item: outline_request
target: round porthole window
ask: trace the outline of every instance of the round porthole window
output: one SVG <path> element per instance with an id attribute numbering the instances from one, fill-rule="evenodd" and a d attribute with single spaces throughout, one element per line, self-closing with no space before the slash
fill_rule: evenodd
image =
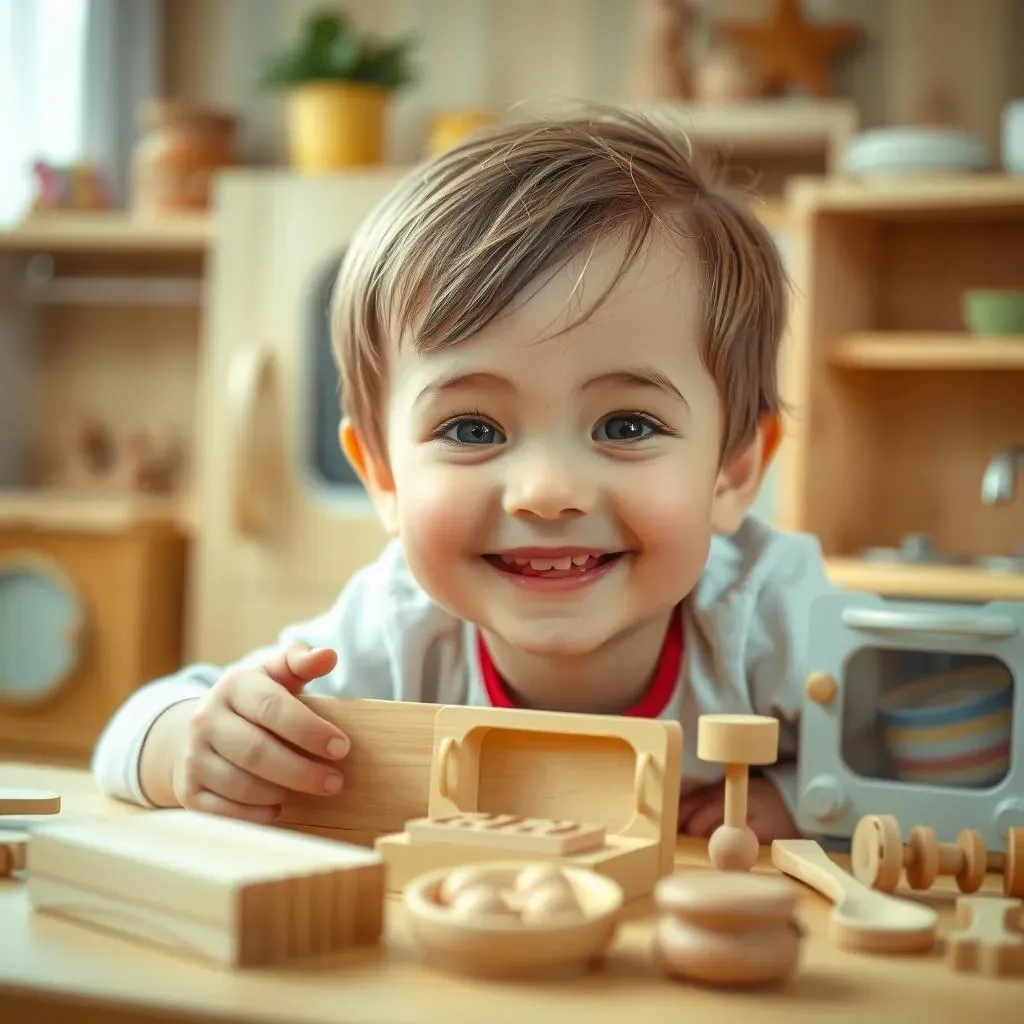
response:
<path id="1" fill-rule="evenodd" d="M 84 613 L 83 605 L 69 579 L 55 563 L 33 556 L 9 556 L 0 563 L 0 703 L 32 704 L 42 702 L 56 695 L 73 673 L 78 663 Z"/>

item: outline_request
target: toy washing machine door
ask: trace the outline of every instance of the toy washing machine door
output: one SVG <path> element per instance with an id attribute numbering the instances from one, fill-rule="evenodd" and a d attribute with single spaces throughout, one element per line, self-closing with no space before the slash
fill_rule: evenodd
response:
<path id="1" fill-rule="evenodd" d="M 8 555 L 0 563 L 0 704 L 33 705 L 43 703 L 58 695 L 74 673 L 79 663 L 84 620 L 83 603 L 71 582 L 56 563 L 34 554 Z"/>
<path id="2" fill-rule="evenodd" d="M 980 831 L 990 851 L 1004 850 L 1007 828 L 1024 826 L 1024 603 L 994 602 L 983 606 L 889 600 L 871 594 L 839 591 L 818 598 L 811 610 L 809 658 L 800 733 L 797 823 L 806 832 L 848 839 L 860 818 L 868 814 L 896 815 L 904 832 L 918 824 L 933 828 L 942 842 L 952 842 L 963 828 Z"/>

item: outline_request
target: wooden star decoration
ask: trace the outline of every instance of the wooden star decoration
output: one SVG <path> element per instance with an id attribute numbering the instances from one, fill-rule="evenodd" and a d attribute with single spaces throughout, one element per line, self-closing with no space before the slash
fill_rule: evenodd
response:
<path id="1" fill-rule="evenodd" d="M 775 0 L 773 15 L 767 23 L 753 24 L 746 22 L 719 22 L 716 29 L 754 63 L 766 94 L 772 94 L 787 86 L 802 86 L 815 97 L 824 98 L 836 95 L 826 65 L 835 54 L 856 44 L 860 38 L 860 29 L 848 24 L 816 24 L 804 20 L 800 0 Z"/>

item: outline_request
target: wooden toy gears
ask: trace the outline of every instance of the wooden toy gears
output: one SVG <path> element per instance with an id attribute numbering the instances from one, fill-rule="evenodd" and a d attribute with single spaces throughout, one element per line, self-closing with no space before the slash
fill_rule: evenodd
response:
<path id="1" fill-rule="evenodd" d="M 1000 861 L 998 857 L 988 855 L 981 833 L 964 829 L 953 843 L 939 843 L 932 829 L 921 825 L 911 828 L 907 843 L 903 842 L 898 819 L 888 815 L 867 815 L 859 821 L 853 833 L 851 849 L 851 864 L 854 876 L 870 887 L 885 892 L 895 892 L 905 868 L 907 885 L 916 890 L 929 889 L 940 875 L 953 875 L 961 892 L 968 894 L 979 890 L 989 869 Z M 1004 892 L 1007 896 L 1024 895 L 1024 829 L 1009 829 L 1007 835 L 1007 852 L 1002 859 Z"/>
<path id="2" fill-rule="evenodd" d="M 698 721 L 698 758 L 704 761 L 725 764 L 725 793 L 724 822 L 712 835 L 708 844 L 709 859 L 716 869 L 724 871 L 748 871 L 756 864 L 759 848 L 757 837 L 747 825 L 748 766 L 773 764 L 778 758 L 779 721 L 766 715 L 702 715 Z"/>
<path id="3" fill-rule="evenodd" d="M 764 875 L 719 875 L 695 872 L 666 877 L 657 884 L 653 898 L 660 915 L 655 928 L 655 952 L 663 968 L 674 976 L 714 986 L 751 987 L 775 983 L 789 976 L 797 966 L 803 932 L 794 915 L 798 890 L 787 880 Z"/>
<path id="4" fill-rule="evenodd" d="M 544 862 L 512 861 L 470 864 L 452 869 L 443 868 L 417 877 L 405 888 L 404 899 L 414 936 L 429 963 L 458 972 L 494 977 L 579 972 L 595 962 L 614 936 L 623 899 L 622 887 L 611 879 L 587 869 Z"/>

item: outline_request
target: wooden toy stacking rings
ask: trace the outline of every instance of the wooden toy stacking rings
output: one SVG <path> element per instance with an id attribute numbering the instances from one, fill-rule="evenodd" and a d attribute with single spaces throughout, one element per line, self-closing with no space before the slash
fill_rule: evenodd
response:
<path id="1" fill-rule="evenodd" d="M 779 721 L 766 715 L 702 715 L 698 721 L 698 758 L 704 761 L 725 764 L 725 795 L 724 822 L 711 836 L 708 846 L 709 859 L 716 869 L 724 871 L 749 871 L 757 861 L 759 844 L 756 836 L 747 824 L 748 766 L 773 764 L 778 758 Z"/>

